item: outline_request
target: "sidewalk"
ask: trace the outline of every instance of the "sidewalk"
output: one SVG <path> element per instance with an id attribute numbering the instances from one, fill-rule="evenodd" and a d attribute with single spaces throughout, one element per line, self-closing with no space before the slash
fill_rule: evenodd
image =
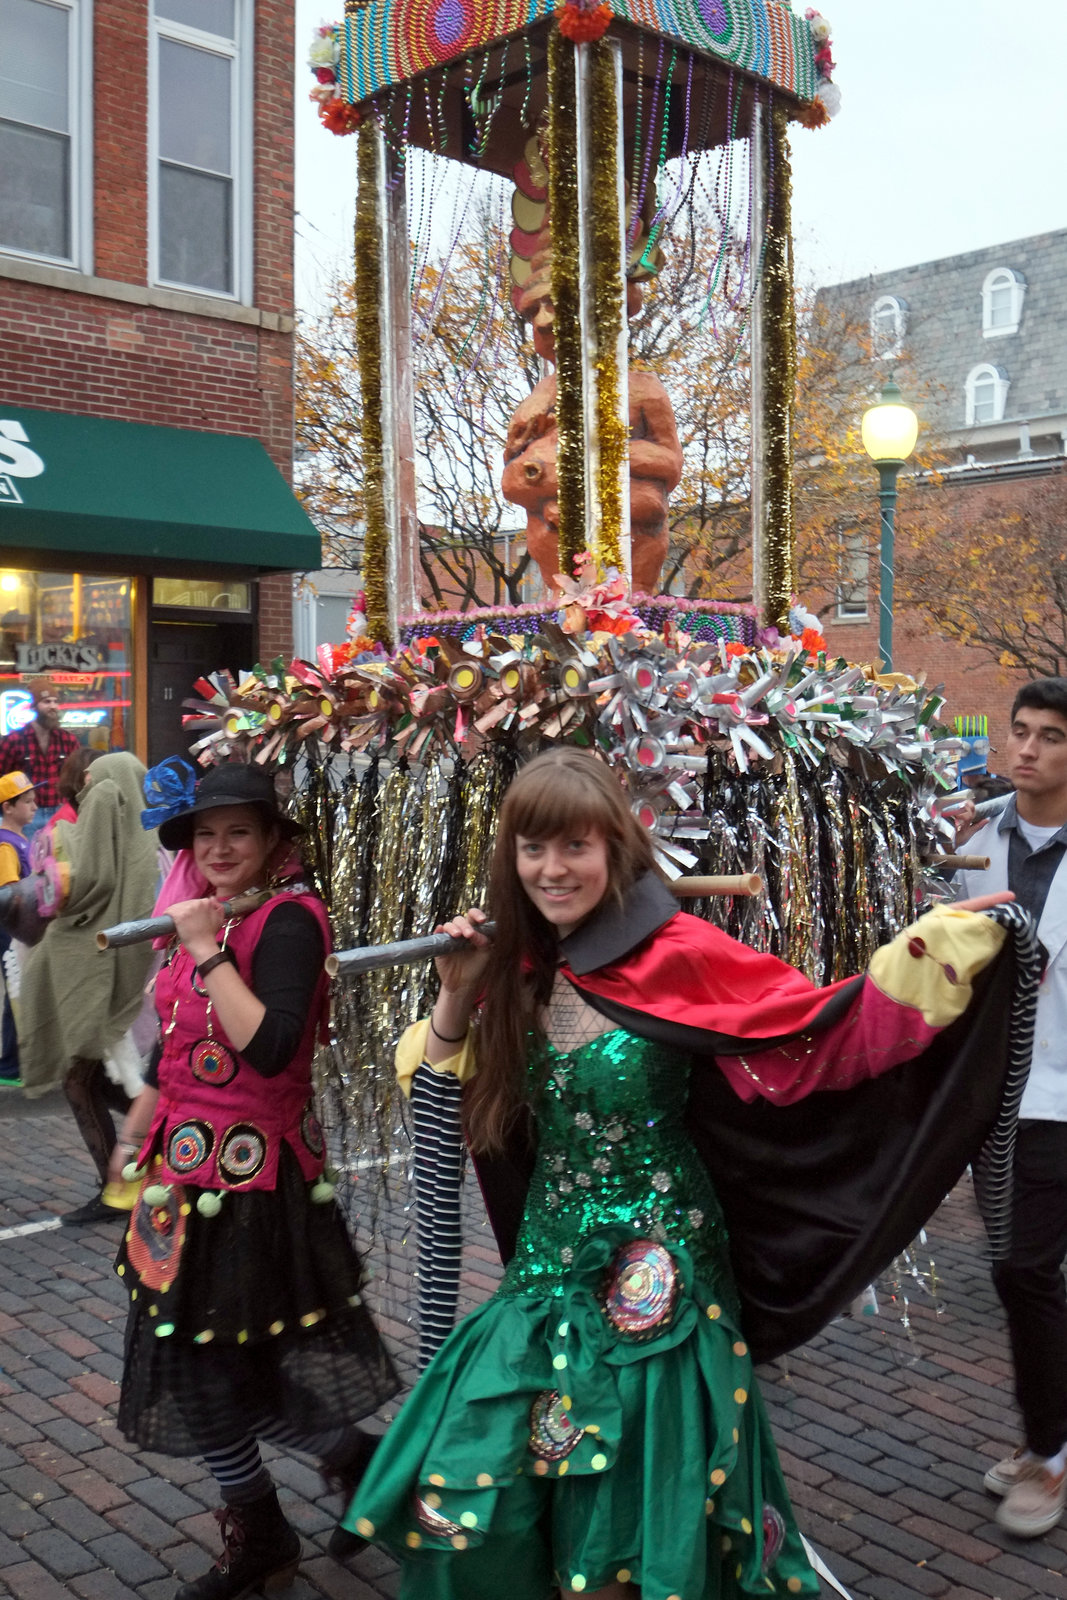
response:
<path id="1" fill-rule="evenodd" d="M 1008 1539 L 991 1519 L 994 1503 L 981 1487 L 982 1472 L 1015 1442 L 1009 1366 L 1000 1315 L 984 1263 L 981 1231 L 966 1182 L 943 1204 L 913 1262 L 915 1273 L 879 1285 L 880 1316 L 843 1319 L 790 1357 L 760 1371 L 801 1527 L 839 1581 L 859 1600 L 908 1600 L 925 1595 L 950 1600 L 1067 1600 L 1067 1527 L 1028 1544 Z M 39 1225 L 90 1196 L 92 1168 L 59 1097 L 27 1105 L 14 1091 L 0 1092 L 0 1593 L 28 1600 L 171 1600 L 176 1583 L 205 1569 L 217 1552 L 213 1485 L 198 1465 L 132 1450 L 118 1434 L 113 1418 L 121 1360 L 125 1291 L 110 1269 L 120 1223 L 68 1231 Z M 318 1476 L 306 1463 L 278 1455 L 271 1459 L 287 1514 L 305 1538 L 305 1562 L 286 1600 L 377 1600 L 397 1594 L 396 1568 L 386 1556 L 367 1550 L 345 1570 L 324 1554 L 336 1507 L 321 1497 Z M 404 1194 L 379 1224 L 389 1252 L 377 1256 L 376 1297 L 386 1335 L 407 1374 L 413 1367 L 413 1218 Z M 471 1215 L 464 1286 L 472 1304 L 490 1291 L 499 1268 L 483 1224 Z"/>

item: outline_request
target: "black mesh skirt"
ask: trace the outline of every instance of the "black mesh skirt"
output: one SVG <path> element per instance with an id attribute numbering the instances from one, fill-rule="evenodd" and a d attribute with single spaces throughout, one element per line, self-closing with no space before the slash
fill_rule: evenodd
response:
<path id="1" fill-rule="evenodd" d="M 132 1292 L 118 1421 L 124 1435 L 141 1447 L 180 1457 L 227 1447 L 270 1416 L 310 1433 L 361 1420 L 398 1391 L 399 1379 L 361 1296 L 361 1266 L 336 1203 L 314 1204 L 293 1154 L 284 1148 L 275 1190 L 226 1193 L 217 1216 L 202 1217 L 196 1207 L 199 1190 L 173 1188 L 165 1206 L 149 1207 L 142 1198 L 131 1217 L 116 1266 Z"/>

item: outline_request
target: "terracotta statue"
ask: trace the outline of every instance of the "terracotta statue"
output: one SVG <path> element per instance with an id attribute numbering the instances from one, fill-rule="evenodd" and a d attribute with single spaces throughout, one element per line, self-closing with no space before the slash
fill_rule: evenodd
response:
<path id="1" fill-rule="evenodd" d="M 660 380 L 647 371 L 629 371 L 631 564 L 633 591 L 655 594 L 669 542 L 668 498 L 682 475 L 682 454 L 671 402 Z M 527 546 L 549 591 L 560 568 L 558 545 L 556 378 L 554 372 L 543 378 L 514 413 L 508 432 L 502 488 L 503 497 L 527 510 Z M 529 267 L 513 295 L 518 311 L 531 322 L 534 348 L 544 361 L 555 364 L 555 314 L 551 291 L 551 248 L 543 202 L 536 236 L 525 235 L 536 247 L 526 258 Z M 517 170 L 516 218 L 521 222 L 520 204 L 538 193 L 529 176 L 542 177 L 536 167 L 536 146 L 531 142 L 527 165 Z M 641 306 L 641 286 L 631 279 L 627 284 L 627 314 L 632 317 Z"/>

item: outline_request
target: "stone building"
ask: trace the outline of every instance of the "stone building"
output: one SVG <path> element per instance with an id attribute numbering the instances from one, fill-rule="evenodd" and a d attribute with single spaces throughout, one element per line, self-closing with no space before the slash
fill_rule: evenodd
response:
<path id="1" fill-rule="evenodd" d="M 1067 230 L 1060 230 L 822 288 L 816 301 L 822 316 L 844 318 L 865 336 L 849 379 L 875 397 L 886 375 L 895 370 L 903 387 L 913 386 L 924 441 L 933 444 L 939 463 L 936 485 L 924 487 L 921 475 L 904 475 L 909 505 L 922 514 L 922 495 L 939 495 L 957 522 L 978 519 L 991 506 L 1020 507 L 1067 464 Z M 894 665 L 904 672 L 926 671 L 929 681 L 945 683 L 951 713 L 989 715 L 996 763 L 1014 690 L 1029 675 L 999 666 L 985 653 L 940 637 L 906 609 L 897 609 L 894 630 Z M 871 468 L 870 525 L 848 534 L 843 552 L 841 584 L 825 628 L 832 647 L 855 659 L 878 659 L 877 481 Z M 908 558 L 906 525 L 901 556 Z"/>

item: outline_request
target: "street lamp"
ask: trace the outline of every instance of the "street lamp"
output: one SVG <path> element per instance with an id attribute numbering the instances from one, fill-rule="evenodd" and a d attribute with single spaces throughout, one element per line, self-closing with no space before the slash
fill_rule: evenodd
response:
<path id="1" fill-rule="evenodd" d="M 891 377 L 883 387 L 878 403 L 866 411 L 862 419 L 862 443 L 879 473 L 880 497 L 879 644 L 884 673 L 893 671 L 893 594 L 895 565 L 894 542 L 895 537 L 894 520 L 899 472 L 914 449 L 918 432 L 918 420 L 914 412 L 902 402 L 901 392 Z"/>

